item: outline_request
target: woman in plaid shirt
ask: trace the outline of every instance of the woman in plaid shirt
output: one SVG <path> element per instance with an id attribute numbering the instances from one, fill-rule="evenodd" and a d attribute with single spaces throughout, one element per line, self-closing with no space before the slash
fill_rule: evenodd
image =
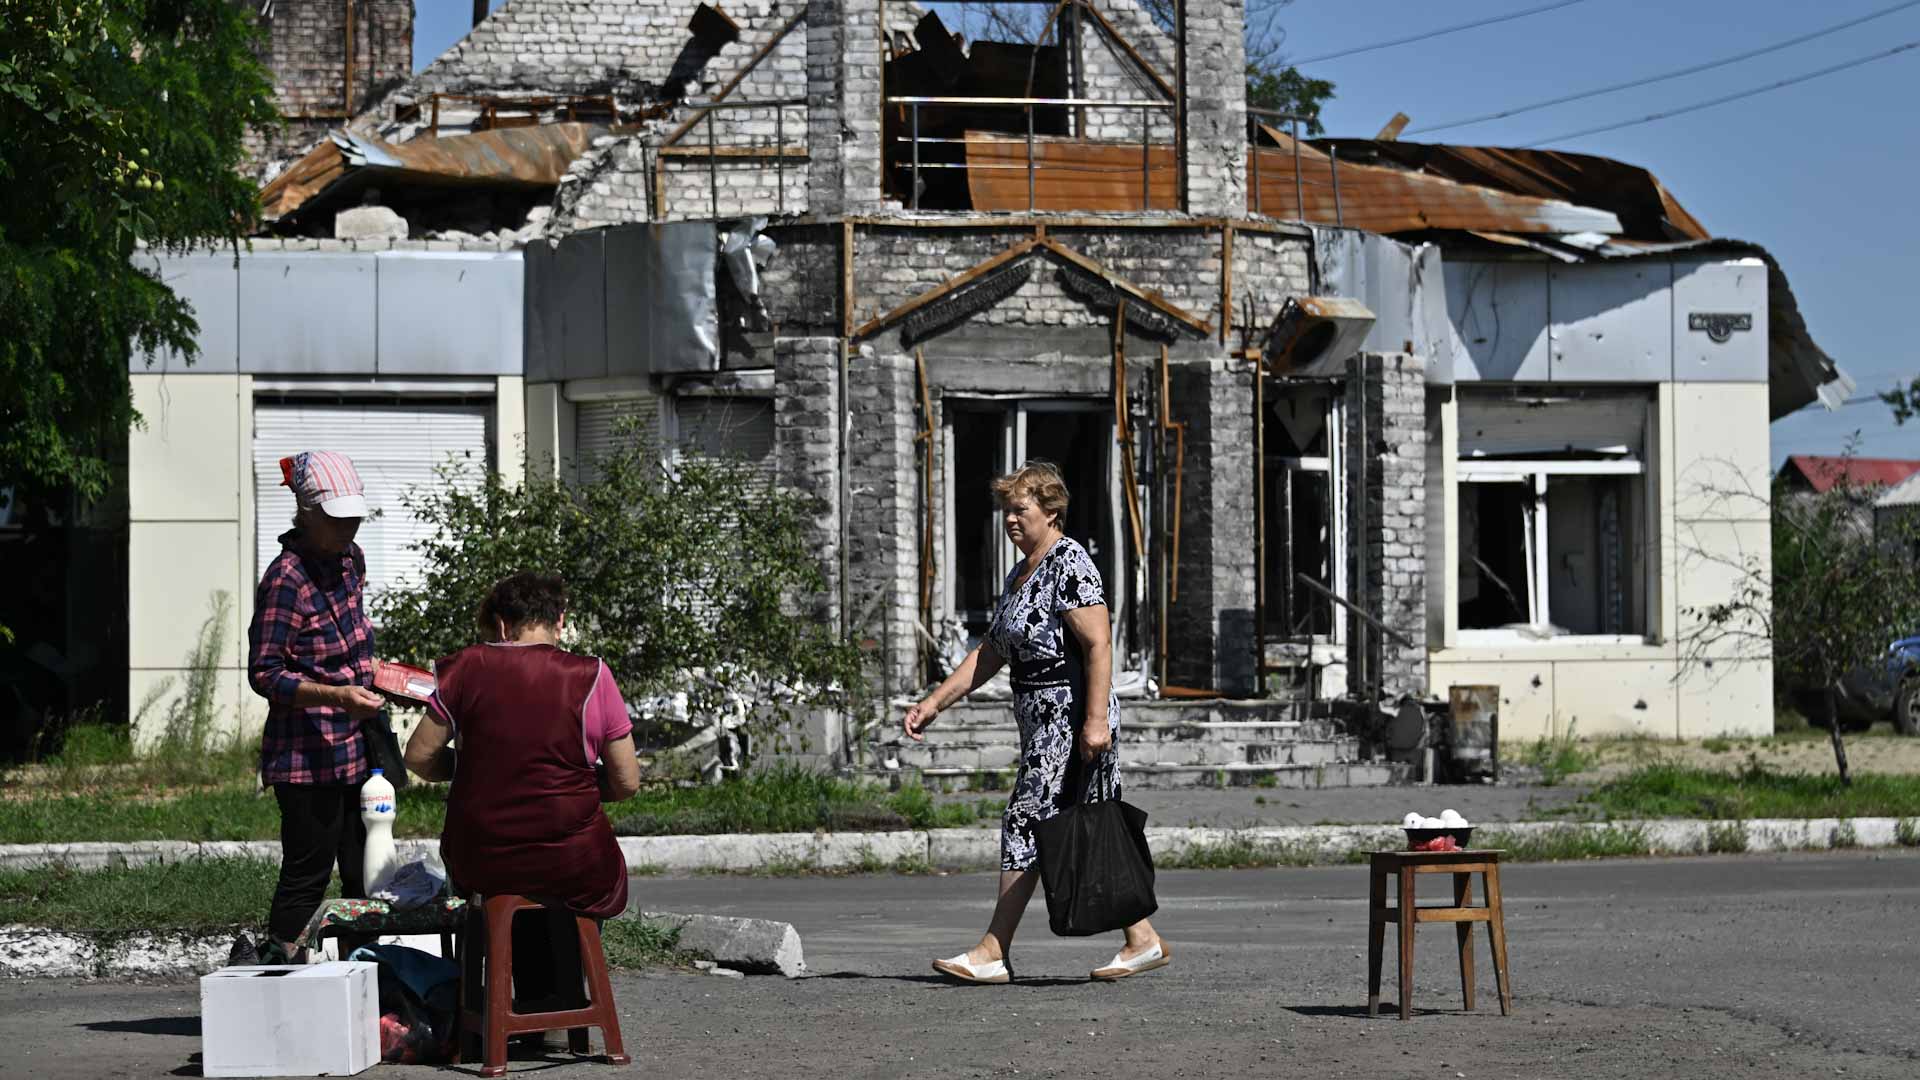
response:
<path id="1" fill-rule="evenodd" d="M 270 949 L 284 957 L 322 900 L 337 860 L 345 897 L 364 897 L 363 860 L 365 829 L 359 815 L 358 792 L 369 771 L 368 749 L 360 721 L 379 712 L 383 701 L 373 690 L 373 632 L 363 606 L 364 555 L 353 539 L 368 509 L 359 476 L 346 455 L 319 450 L 282 459 L 283 483 L 294 491 L 298 508 L 293 529 L 280 537 L 283 549 L 263 572 L 249 633 L 249 683 L 270 705 L 262 742 L 261 779 L 273 787 L 281 814 L 282 867 L 269 915 Z"/>

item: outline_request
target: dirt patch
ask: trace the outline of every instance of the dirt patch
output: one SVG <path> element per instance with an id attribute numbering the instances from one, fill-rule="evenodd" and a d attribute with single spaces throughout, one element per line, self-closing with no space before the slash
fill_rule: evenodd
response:
<path id="1" fill-rule="evenodd" d="M 1644 765 L 1662 763 L 1729 772 L 1739 772 L 1755 760 L 1774 772 L 1838 775 L 1830 740 L 1825 732 L 1812 731 L 1772 737 L 1692 740 L 1596 740 L 1588 746 L 1594 763 L 1569 777 L 1569 783 L 1591 784 L 1613 779 Z M 1920 775 L 1920 739 L 1876 732 L 1845 737 L 1850 768 L 1856 773 L 1878 773 L 1892 775 Z"/>

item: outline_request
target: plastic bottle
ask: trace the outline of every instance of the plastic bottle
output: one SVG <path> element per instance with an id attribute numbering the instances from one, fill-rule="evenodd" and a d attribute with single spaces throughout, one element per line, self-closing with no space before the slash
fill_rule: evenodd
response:
<path id="1" fill-rule="evenodd" d="M 363 784 L 360 795 L 361 816 L 367 830 L 363 860 L 363 881 L 365 890 L 371 894 L 384 884 L 397 866 L 398 860 L 393 838 L 393 828 L 397 813 L 395 789 L 378 767 Z"/>

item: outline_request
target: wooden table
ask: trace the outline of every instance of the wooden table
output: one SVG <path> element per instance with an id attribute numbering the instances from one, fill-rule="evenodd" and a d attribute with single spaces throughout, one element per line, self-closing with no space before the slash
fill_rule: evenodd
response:
<path id="1" fill-rule="evenodd" d="M 1472 923 L 1487 922 L 1502 1015 L 1510 1015 L 1511 1005 L 1499 870 L 1501 850 L 1469 850 L 1434 852 L 1400 850 L 1370 852 L 1368 1015 L 1378 1016 L 1385 923 L 1392 922 L 1399 925 L 1399 1018 L 1410 1019 L 1413 982 L 1414 934 L 1419 923 L 1451 923 L 1455 925 L 1465 1010 L 1475 1009 Z M 1453 897 L 1452 904 L 1420 906 L 1415 901 L 1415 883 L 1421 874 L 1452 874 Z M 1472 874 L 1482 874 L 1485 905 L 1472 905 Z M 1397 879 L 1397 906 L 1388 906 L 1389 878 Z"/>

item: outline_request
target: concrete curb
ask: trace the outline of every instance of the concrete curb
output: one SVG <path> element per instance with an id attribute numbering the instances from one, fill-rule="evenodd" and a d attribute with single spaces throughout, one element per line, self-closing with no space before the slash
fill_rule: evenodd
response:
<path id="1" fill-rule="evenodd" d="M 235 936 L 246 928 L 152 933 L 136 932 L 58 931 L 40 927 L 13 925 L 0 927 L 0 978 L 122 978 L 199 976 L 224 967 Z M 679 950 L 701 955 L 734 972 L 800 977 L 807 974 L 799 933 L 790 923 L 719 916 L 630 910 L 620 917 L 668 925 L 680 929 Z"/>
<path id="2" fill-rule="evenodd" d="M 808 833 L 685 835 L 618 838 L 626 860 L 636 874 L 704 872 L 735 873 L 866 872 L 927 869 L 976 870 L 998 868 L 999 836 L 997 827 L 868 833 Z M 1661 855 L 1920 846 L 1920 819 L 1873 818 L 1828 819 L 1680 820 L 1482 823 L 1478 835 L 1525 839 L 1586 834 L 1619 839 L 1636 835 L 1648 855 Z M 1237 847 L 1300 862 L 1343 863 L 1359 852 L 1400 846 L 1405 840 L 1397 825 L 1331 825 L 1239 828 L 1153 827 L 1146 831 L 1156 859 L 1174 865 L 1223 847 Z M 281 845 L 271 841 L 223 842 L 150 841 L 146 842 L 0 845 L 0 869 L 23 870 L 59 865 L 87 869 L 226 857 L 250 857 L 278 861 Z M 437 851 L 437 840 L 407 840 L 399 844 L 406 858 Z"/>

